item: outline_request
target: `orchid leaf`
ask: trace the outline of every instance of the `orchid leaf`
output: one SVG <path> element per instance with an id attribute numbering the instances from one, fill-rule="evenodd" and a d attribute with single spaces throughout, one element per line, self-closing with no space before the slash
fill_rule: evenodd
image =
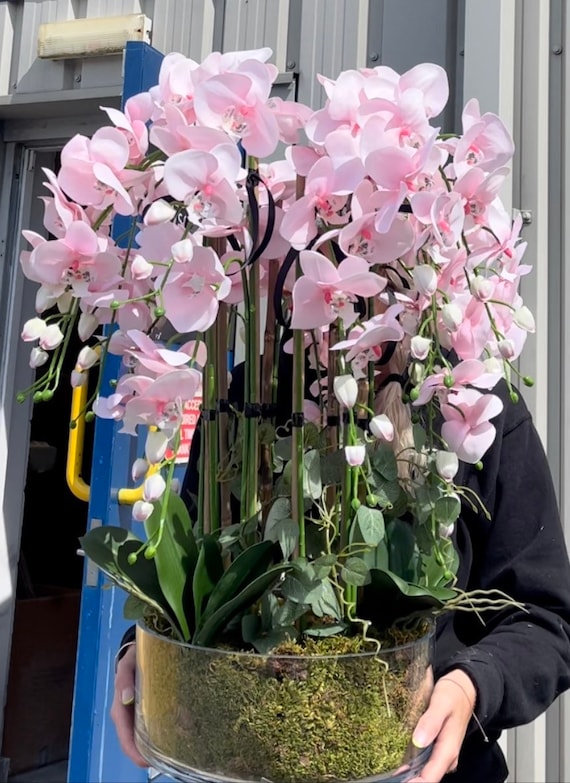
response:
<path id="1" fill-rule="evenodd" d="M 416 582 L 419 553 L 414 532 L 411 524 L 405 520 L 395 519 L 390 522 L 387 527 L 387 534 L 389 561 L 389 570 L 404 580 L 411 582 Z"/>
<path id="2" fill-rule="evenodd" d="M 383 540 L 385 533 L 384 519 L 381 511 L 363 505 L 358 508 L 355 519 L 357 528 L 360 532 L 362 542 L 372 547 L 376 546 Z"/>
<path id="3" fill-rule="evenodd" d="M 322 486 L 320 466 L 320 453 L 316 450 L 311 450 L 304 455 L 303 462 L 304 467 L 303 476 L 303 490 L 304 496 L 318 501 L 322 494 Z"/>
<path id="4" fill-rule="evenodd" d="M 195 626 L 199 627 L 206 602 L 221 578 L 223 573 L 223 562 L 217 542 L 212 535 L 205 535 L 202 541 L 192 581 L 192 590 L 194 602 Z"/>
<path id="5" fill-rule="evenodd" d="M 370 452 L 370 459 L 373 470 L 380 474 L 383 478 L 390 482 L 395 481 L 398 476 L 398 469 L 395 455 L 391 447 L 387 445 L 381 445 Z"/>
<path id="6" fill-rule="evenodd" d="M 351 584 L 357 586 L 363 586 L 370 581 L 370 570 L 361 557 L 349 557 L 344 563 L 341 572 L 341 577 L 347 584 Z"/>
<path id="7" fill-rule="evenodd" d="M 160 543 L 156 546 L 155 564 L 161 588 L 177 619 L 185 640 L 189 639 L 191 634 L 189 624 L 193 622 L 193 617 L 188 618 L 188 609 L 192 608 L 189 601 L 185 601 L 185 591 L 192 580 L 198 559 L 198 549 L 192 530 L 192 524 L 185 505 L 179 496 L 171 492 L 168 498 L 167 514 L 160 534 L 161 502 L 155 503 L 154 511 L 145 522 L 145 530 L 150 541 L 160 539 Z"/>
<path id="8" fill-rule="evenodd" d="M 197 631 L 193 639 L 193 643 L 200 646 L 206 646 L 212 643 L 218 633 L 225 628 L 230 621 L 243 610 L 253 605 L 262 595 L 268 589 L 279 580 L 284 572 L 292 568 L 292 564 L 280 564 L 271 568 L 248 584 L 242 591 L 223 604 L 205 619 L 202 625 Z"/>

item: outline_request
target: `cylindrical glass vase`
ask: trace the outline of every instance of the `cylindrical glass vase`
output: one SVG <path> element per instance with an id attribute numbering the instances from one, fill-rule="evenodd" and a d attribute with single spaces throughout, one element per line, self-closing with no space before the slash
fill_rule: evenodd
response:
<path id="1" fill-rule="evenodd" d="M 137 631 L 137 692 L 135 731 L 137 746 L 150 765 L 178 780 L 193 783 L 332 783 L 336 781 L 403 783 L 419 773 L 429 756 L 429 749 L 418 750 L 410 743 L 413 730 L 429 699 L 433 685 L 430 665 L 433 631 L 412 643 L 374 653 L 317 656 L 267 655 L 198 647 L 167 639 L 139 625 Z"/>

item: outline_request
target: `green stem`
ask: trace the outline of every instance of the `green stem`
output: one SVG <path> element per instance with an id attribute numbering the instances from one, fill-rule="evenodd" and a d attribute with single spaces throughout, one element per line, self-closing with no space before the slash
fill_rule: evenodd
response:
<path id="1" fill-rule="evenodd" d="M 306 549 L 304 499 L 304 437 L 303 412 L 305 377 L 305 355 L 304 334 L 302 330 L 294 330 L 293 367 L 293 430 L 292 434 L 293 440 L 292 463 L 292 516 L 298 527 L 299 534 L 298 553 L 300 557 L 306 557 Z"/>

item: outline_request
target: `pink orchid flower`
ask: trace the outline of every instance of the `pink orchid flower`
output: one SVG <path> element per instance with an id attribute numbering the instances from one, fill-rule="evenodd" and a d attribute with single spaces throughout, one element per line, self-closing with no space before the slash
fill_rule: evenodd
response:
<path id="1" fill-rule="evenodd" d="M 55 174 L 47 168 L 42 169 L 48 181 L 43 183 L 53 194 L 53 198 L 48 198 L 42 197 L 45 207 L 44 218 L 43 223 L 49 232 L 58 238 L 63 238 L 67 229 L 68 229 L 72 222 L 79 221 L 88 222 L 85 212 L 80 206 L 67 198 L 60 187 Z"/>
<path id="2" fill-rule="evenodd" d="M 191 259 L 187 263 L 179 264 L 171 270 L 162 291 L 162 297 L 172 325 L 180 332 L 205 331 L 213 324 L 218 311 L 218 303 L 226 298 L 231 290 L 232 281 L 225 273 L 222 264 L 212 248 L 199 246 L 194 249 Z M 162 285 L 162 277 L 157 279 L 157 286 Z"/>
<path id="3" fill-rule="evenodd" d="M 414 406 L 421 406 L 430 401 L 436 392 L 442 392 L 457 391 L 466 386 L 473 386 L 489 390 L 497 384 L 501 376 L 501 371 L 491 372 L 481 360 L 465 360 L 451 368 L 429 375 L 420 387 L 419 396 L 413 403 Z"/>
<path id="4" fill-rule="evenodd" d="M 454 165 L 456 175 L 459 179 L 471 166 L 478 166 L 487 172 L 491 172 L 509 163 L 514 153 L 514 146 L 512 138 L 504 123 L 497 115 L 490 113 L 480 114 L 478 99 L 471 99 L 465 106 L 462 114 L 463 134 L 458 140 L 455 148 Z"/>
<path id="5" fill-rule="evenodd" d="M 347 361 L 351 361 L 360 353 L 370 353 L 370 360 L 379 359 L 382 355 L 385 343 L 402 340 L 404 336 L 404 331 L 397 318 L 403 311 L 405 306 L 397 304 L 391 306 L 383 313 L 376 315 L 351 332 L 347 340 L 337 342 L 333 347 L 333 350 L 348 350 L 345 357 Z"/>
<path id="6" fill-rule="evenodd" d="M 195 121 L 195 116 L 193 104 L 194 86 L 194 72 L 199 68 L 199 64 L 179 53 L 174 52 L 166 55 L 161 65 L 158 84 L 149 90 L 149 96 L 156 106 L 151 119 L 156 120 L 160 118 L 162 108 L 171 104 L 177 106 L 191 124 Z"/>
<path id="7" fill-rule="evenodd" d="M 209 152 L 198 150 L 189 150 L 175 154 L 166 161 L 164 168 L 164 183 L 170 195 L 186 204 L 188 219 L 197 226 L 203 223 L 233 225 L 239 224 L 243 217 L 243 207 L 236 193 L 236 183 L 241 177 L 241 158 L 237 146 L 230 144 L 224 144 L 215 147 Z"/>
<path id="8" fill-rule="evenodd" d="M 149 426 L 153 425 L 168 433 L 173 433 L 179 426 L 182 421 L 183 407 L 185 402 L 194 398 L 201 386 L 202 375 L 199 371 L 187 368 L 174 370 L 153 380 L 140 395 L 136 395 L 126 402 L 121 432 L 135 434 L 137 425 Z"/>
<path id="9" fill-rule="evenodd" d="M 114 126 L 122 132 L 128 144 L 129 150 L 129 155 L 128 162 L 132 164 L 137 164 L 143 159 L 148 150 L 149 142 L 146 122 L 131 115 L 129 108 L 138 106 L 127 101 L 124 112 L 108 107 L 101 107 L 107 114 Z"/>
<path id="10" fill-rule="evenodd" d="M 445 420 L 442 426 L 442 436 L 451 451 L 456 453 L 459 459 L 470 464 L 478 463 L 495 439 L 496 430 L 489 420 L 500 414 L 503 408 L 503 402 L 495 394 L 482 394 L 474 389 L 462 389 L 456 392 L 449 394 L 448 403 L 442 403 L 441 410 Z"/>
<path id="11" fill-rule="evenodd" d="M 489 205 L 495 201 L 509 171 L 507 167 L 501 168 L 487 175 L 483 169 L 478 167 L 470 167 L 454 185 L 454 192 L 459 193 L 463 200 L 466 219 L 464 228 L 468 231 L 473 227 L 485 223 L 487 219 L 487 212 Z"/>
<path id="12" fill-rule="evenodd" d="M 402 257 L 413 247 L 415 240 L 415 233 L 412 223 L 403 216 L 395 218 L 387 232 L 379 233 L 376 229 L 376 213 L 370 213 L 352 221 L 342 229 L 339 235 L 339 245 L 345 254 L 363 257 L 371 264 L 388 264 Z"/>
<path id="13" fill-rule="evenodd" d="M 125 172 L 125 167 L 129 161 L 130 151 L 128 141 L 119 129 L 111 127 L 104 127 L 95 132 L 91 139 L 77 133 L 64 147 L 61 154 L 61 168 L 58 175 L 58 182 L 63 191 L 78 204 L 94 206 L 101 210 L 111 205 L 120 215 L 132 215 L 135 208 L 130 196 L 123 185 L 122 180 L 133 175 Z"/>
<path id="14" fill-rule="evenodd" d="M 303 274 L 295 283 L 292 294 L 293 299 L 292 328 L 309 330 L 327 325 L 340 317 L 346 326 L 350 326 L 357 317 L 353 304 L 357 296 L 370 297 L 378 295 L 386 285 L 387 280 L 371 272 L 368 263 L 363 259 L 351 256 L 346 257 L 337 267 L 323 255 L 314 251 L 303 251 L 300 255 L 300 263 Z"/>
<path id="15" fill-rule="evenodd" d="M 172 350 L 163 347 L 139 330 L 130 330 L 125 333 L 118 331 L 113 333 L 109 341 L 108 349 L 110 353 L 122 355 L 126 365 L 133 369 L 141 367 L 149 374 L 156 377 L 172 371 L 173 369 L 188 365 L 191 359 L 191 354 L 186 353 L 182 348 L 178 350 Z"/>

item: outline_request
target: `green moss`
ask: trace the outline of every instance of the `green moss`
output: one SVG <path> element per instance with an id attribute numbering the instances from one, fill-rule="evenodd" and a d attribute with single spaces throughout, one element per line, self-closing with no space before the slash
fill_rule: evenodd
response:
<path id="1" fill-rule="evenodd" d="M 322 783 L 337 780 L 354 780 L 395 770 L 404 760 L 414 726 L 426 703 L 417 695 L 416 686 L 425 676 L 426 661 L 392 659 L 389 665 L 379 656 L 353 655 L 363 649 L 361 640 L 336 637 L 308 642 L 305 648 L 290 643 L 279 650 L 280 657 L 222 653 L 178 647 L 153 636 L 145 636 L 145 643 L 138 648 L 145 674 L 141 700 L 149 743 L 164 755 L 199 770 L 222 772 L 227 775 L 257 781 L 264 777 L 276 783 Z"/>

